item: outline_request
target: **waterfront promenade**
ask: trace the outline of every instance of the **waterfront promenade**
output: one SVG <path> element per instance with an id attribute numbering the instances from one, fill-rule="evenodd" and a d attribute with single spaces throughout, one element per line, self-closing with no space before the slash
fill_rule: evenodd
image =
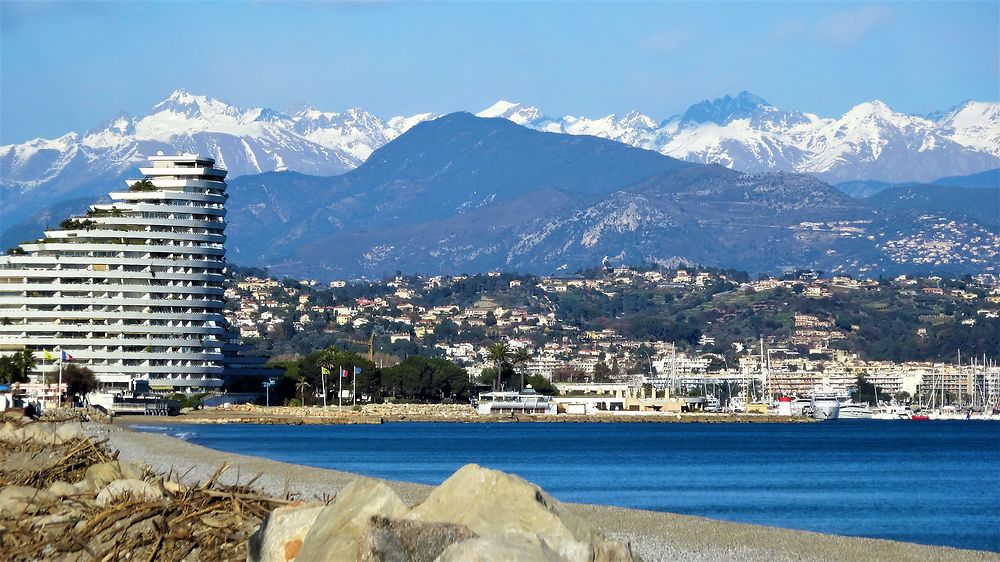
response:
<path id="1" fill-rule="evenodd" d="M 635 550 L 646 561 L 669 560 L 803 561 L 936 560 L 1000 560 L 1000 554 L 863 538 L 844 537 L 719 521 L 690 516 L 592 505 L 572 504 L 571 509 L 597 526 L 610 538 L 630 542 Z M 88 427 L 91 433 L 109 437 L 111 447 L 120 450 L 122 459 L 146 463 L 155 470 L 164 471 L 172 468 L 193 480 L 206 480 L 225 462 L 232 466 L 222 477 L 224 481 L 247 480 L 262 472 L 256 483 L 265 493 L 282 494 L 287 490 L 306 498 L 331 496 L 357 476 L 350 473 L 283 463 L 257 457 L 220 452 L 165 435 L 134 432 L 117 424 L 111 426 L 94 424 Z M 420 502 L 430 490 L 429 486 L 400 482 L 389 482 L 403 500 L 411 504 Z"/>

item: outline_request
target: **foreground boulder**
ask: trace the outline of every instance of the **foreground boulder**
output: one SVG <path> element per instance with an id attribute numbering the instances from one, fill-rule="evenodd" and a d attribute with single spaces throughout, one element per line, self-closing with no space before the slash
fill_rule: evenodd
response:
<path id="1" fill-rule="evenodd" d="M 296 558 L 301 550 L 303 539 L 325 506 L 302 502 L 275 509 L 266 517 L 259 528 L 250 538 L 248 545 L 248 562 L 287 562 Z"/>
<path id="2" fill-rule="evenodd" d="M 98 493 L 95 501 L 98 506 L 106 506 L 114 502 L 126 499 L 140 500 L 145 501 L 157 501 L 163 498 L 163 494 L 159 489 L 144 481 L 136 479 L 120 479 L 111 482 L 103 489 Z"/>
<path id="3" fill-rule="evenodd" d="M 470 464 L 463 467 L 433 491 L 427 499 L 408 514 L 407 518 L 426 521 L 439 521 L 465 525 L 480 536 L 503 537 L 506 542 L 553 552 L 558 557 L 553 559 L 607 561 L 622 561 L 634 559 L 628 549 L 619 543 L 607 541 L 586 522 L 565 510 L 561 504 L 538 487 L 516 476 Z"/>
<path id="4" fill-rule="evenodd" d="M 411 511 L 384 482 L 359 478 L 341 490 L 334 502 L 322 508 L 294 506 L 274 510 L 252 537 L 248 548 L 250 562 L 496 562 L 507 561 L 540 562 L 628 562 L 639 560 L 626 545 L 608 540 L 585 521 L 569 512 L 556 500 L 534 485 L 518 477 L 475 465 L 466 465 L 433 491 L 425 501 Z"/>
<path id="5" fill-rule="evenodd" d="M 465 526 L 448 523 L 431 523 L 402 519 L 393 519 L 377 516 L 372 518 L 361 539 L 357 558 L 358 562 L 432 562 L 438 559 L 440 554 L 452 545 L 476 537 L 474 533 Z"/>
<path id="6" fill-rule="evenodd" d="M 131 463 L 123 461 L 112 461 L 92 465 L 86 470 L 83 482 L 93 491 L 99 491 L 112 482 L 121 479 L 143 480 L 145 471 L 141 468 Z"/>
<path id="7" fill-rule="evenodd" d="M 56 501 L 56 496 L 47 491 L 25 486 L 4 486 L 0 491 L 0 517 L 15 517 L 25 513 L 32 513 Z"/>
<path id="8" fill-rule="evenodd" d="M 353 481 L 337 494 L 336 501 L 322 509 L 303 540 L 301 553 L 294 559 L 298 562 L 353 562 L 357 560 L 357 555 L 362 536 L 374 516 L 400 518 L 410 510 L 387 484 L 380 481 L 364 478 Z"/>

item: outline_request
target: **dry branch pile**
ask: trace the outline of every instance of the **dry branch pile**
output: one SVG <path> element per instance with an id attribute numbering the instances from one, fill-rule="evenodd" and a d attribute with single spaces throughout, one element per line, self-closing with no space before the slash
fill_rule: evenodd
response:
<path id="1" fill-rule="evenodd" d="M 237 486 L 224 485 L 217 480 L 227 467 L 221 467 L 209 481 L 188 487 L 182 484 L 183 474 L 156 475 L 145 469 L 117 459 L 104 442 L 93 442 L 82 433 L 79 423 L 58 425 L 10 420 L 0 428 L 0 551 L 6 561 L 66 560 L 71 561 L 161 560 L 222 561 L 247 559 L 247 540 L 272 508 L 292 503 L 289 499 L 263 497 L 252 490 L 254 479 Z"/>

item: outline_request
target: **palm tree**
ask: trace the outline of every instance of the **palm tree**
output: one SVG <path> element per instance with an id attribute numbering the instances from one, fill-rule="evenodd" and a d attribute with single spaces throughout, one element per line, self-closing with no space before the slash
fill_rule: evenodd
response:
<path id="1" fill-rule="evenodd" d="M 512 364 L 519 368 L 521 381 L 521 389 L 523 390 L 525 387 L 524 377 L 525 379 L 524 367 L 526 363 L 531 361 L 532 357 L 527 348 L 521 346 L 513 355 L 510 360 Z"/>
<path id="2" fill-rule="evenodd" d="M 300 392 L 301 400 L 301 405 L 305 407 L 305 401 L 304 396 L 306 388 L 311 386 L 304 378 L 296 384 L 296 389 Z"/>
<path id="3" fill-rule="evenodd" d="M 496 378 L 494 381 L 494 392 L 496 389 L 497 383 L 501 377 L 503 367 L 508 364 L 511 354 L 509 345 L 505 342 L 501 341 L 494 344 L 488 349 L 486 356 L 487 361 L 492 362 L 496 368 L 497 372 Z"/>

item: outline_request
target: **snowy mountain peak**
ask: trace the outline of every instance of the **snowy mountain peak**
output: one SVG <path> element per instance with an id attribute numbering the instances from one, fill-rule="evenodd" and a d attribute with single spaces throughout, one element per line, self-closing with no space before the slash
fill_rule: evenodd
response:
<path id="1" fill-rule="evenodd" d="M 646 129 L 654 129 L 657 127 L 657 123 L 651 117 L 634 110 L 628 113 L 618 121 L 618 126 Z"/>
<path id="2" fill-rule="evenodd" d="M 166 112 L 181 115 L 190 118 L 196 118 L 200 117 L 208 119 L 223 117 L 233 118 L 239 116 L 242 112 L 237 108 L 223 101 L 206 96 L 192 94 L 184 90 L 177 89 L 165 99 L 153 107 L 153 114 Z"/>
<path id="3" fill-rule="evenodd" d="M 288 116 L 269 108 L 254 108 L 244 113 L 243 116 L 247 121 L 254 122 L 279 122 L 289 119 Z"/>
<path id="4" fill-rule="evenodd" d="M 512 109 L 520 106 L 520 104 L 504 100 L 500 100 L 489 107 L 477 113 L 477 116 L 485 118 L 490 118 L 501 117 Z"/>
<path id="5" fill-rule="evenodd" d="M 846 112 L 839 122 L 856 124 L 862 122 L 877 123 L 894 128 L 915 127 L 927 128 L 933 126 L 933 122 L 921 117 L 908 115 L 896 112 L 884 102 L 880 100 L 874 100 L 856 105 Z"/>
<path id="6" fill-rule="evenodd" d="M 478 117 L 489 118 L 504 118 L 521 125 L 525 125 L 531 123 L 541 120 L 543 116 L 541 112 L 537 107 L 525 105 L 504 100 L 499 100 L 498 102 L 476 114 Z"/>
<path id="7" fill-rule="evenodd" d="M 945 131 L 945 135 L 951 140 L 964 146 L 989 153 L 1000 157 L 1000 103 L 994 102 L 987 102 L 967 101 L 948 112 L 937 122 Z"/>
<path id="8" fill-rule="evenodd" d="M 763 108 L 773 108 L 764 99 L 749 92 L 743 91 L 734 97 L 728 95 L 712 100 L 706 100 L 689 107 L 680 120 L 682 124 L 693 123 L 714 123 L 722 126 L 736 119 L 748 118 Z"/>

